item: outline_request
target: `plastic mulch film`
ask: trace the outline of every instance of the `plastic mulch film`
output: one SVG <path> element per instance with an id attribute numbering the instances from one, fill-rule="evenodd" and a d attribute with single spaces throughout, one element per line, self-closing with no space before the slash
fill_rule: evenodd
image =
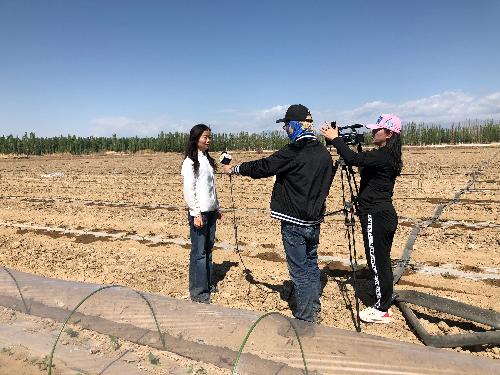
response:
<path id="1" fill-rule="evenodd" d="M 494 373 L 500 369 L 499 362 L 372 336 L 365 334 L 301 322 L 276 313 L 262 314 L 249 311 L 202 304 L 139 292 L 120 286 L 106 286 L 47 278 L 0 267 L 0 305 L 35 316 L 54 320 L 60 323 L 76 324 L 82 328 L 172 353 L 203 363 L 209 363 L 237 374 L 364 374 L 368 373 L 389 374 L 465 374 Z M 58 342 L 63 326 L 50 344 L 53 360 L 65 360 L 58 357 Z"/>

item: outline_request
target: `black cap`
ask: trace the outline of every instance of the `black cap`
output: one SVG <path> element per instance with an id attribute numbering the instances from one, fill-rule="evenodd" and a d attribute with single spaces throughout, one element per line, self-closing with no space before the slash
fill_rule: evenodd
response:
<path id="1" fill-rule="evenodd" d="M 284 118 L 277 120 L 276 119 L 276 123 L 292 121 L 305 121 L 312 122 L 311 114 L 308 108 L 301 104 L 295 104 L 290 106 L 287 110 Z"/>

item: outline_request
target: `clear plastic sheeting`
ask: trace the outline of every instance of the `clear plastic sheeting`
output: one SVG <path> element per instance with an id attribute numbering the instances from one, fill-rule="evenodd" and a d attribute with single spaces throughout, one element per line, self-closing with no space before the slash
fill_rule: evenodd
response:
<path id="1" fill-rule="evenodd" d="M 500 362 L 469 356 L 463 354 L 415 345 L 334 328 L 304 323 L 275 313 L 262 315 L 250 311 L 226 308 L 215 305 L 207 305 L 139 292 L 120 286 L 107 286 L 46 278 L 17 271 L 0 268 L 0 305 L 37 316 L 63 322 L 71 315 L 68 321 L 83 328 L 173 353 L 198 361 L 229 369 L 235 374 L 365 374 L 369 373 L 388 374 L 473 374 L 500 373 Z M 59 358 L 58 349 L 55 345 L 54 358 L 64 362 L 63 353 Z"/>
<path id="2" fill-rule="evenodd" d="M 256 355 L 261 358 L 265 358 L 275 362 L 283 364 L 282 368 L 277 368 L 277 373 L 281 373 L 284 371 L 291 374 L 304 374 L 308 369 L 301 337 L 311 332 L 314 326 L 286 317 L 278 313 L 268 313 L 261 316 L 249 329 L 241 345 L 233 365 L 233 372 L 236 374 L 246 374 L 251 373 L 254 365 L 252 359 L 252 355 Z M 285 364 L 290 365 L 287 369 Z"/>

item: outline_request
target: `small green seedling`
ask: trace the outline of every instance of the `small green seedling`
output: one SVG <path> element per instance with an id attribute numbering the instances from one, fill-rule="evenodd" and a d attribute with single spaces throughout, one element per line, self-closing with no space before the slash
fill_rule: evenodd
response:
<path id="1" fill-rule="evenodd" d="M 79 334 L 79 333 L 71 328 L 66 328 L 64 332 L 69 335 L 69 336 L 73 338 L 78 336 Z"/>
<path id="2" fill-rule="evenodd" d="M 118 350 L 121 346 L 121 344 L 119 342 L 117 337 L 112 335 L 110 337 L 111 345 L 114 350 Z"/>
<path id="3" fill-rule="evenodd" d="M 197 368 L 195 372 L 194 371 L 194 375 L 206 375 L 208 374 L 206 370 L 202 367 L 201 368 Z M 189 366 L 187 372 L 189 374 L 193 374 L 194 369 L 192 364 L 190 365 Z"/>
<path id="4" fill-rule="evenodd" d="M 156 365 L 158 365 L 160 363 L 160 359 L 159 357 L 154 355 L 154 354 L 150 352 L 148 355 L 148 358 L 151 364 Z"/>

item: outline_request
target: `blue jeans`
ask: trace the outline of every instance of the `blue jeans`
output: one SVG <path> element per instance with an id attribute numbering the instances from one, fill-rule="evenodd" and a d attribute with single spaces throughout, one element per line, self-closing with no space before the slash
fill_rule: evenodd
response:
<path id="1" fill-rule="evenodd" d="M 208 212 L 202 212 L 203 227 L 197 229 L 194 225 L 194 217 L 188 214 L 188 218 L 190 227 L 191 246 L 189 272 L 189 288 L 191 300 L 197 302 L 210 303 L 210 295 L 213 279 L 212 249 L 214 245 L 216 228 L 217 215 L 217 211 L 212 211 Z"/>
<path id="2" fill-rule="evenodd" d="M 321 309 L 320 300 L 321 289 L 320 272 L 318 265 L 318 259 L 317 250 L 319 242 L 320 229 L 320 225 L 308 226 L 301 226 L 281 221 L 281 231 L 290 277 L 294 285 L 297 306 L 293 316 L 299 319 L 313 322 L 319 314 Z"/>

